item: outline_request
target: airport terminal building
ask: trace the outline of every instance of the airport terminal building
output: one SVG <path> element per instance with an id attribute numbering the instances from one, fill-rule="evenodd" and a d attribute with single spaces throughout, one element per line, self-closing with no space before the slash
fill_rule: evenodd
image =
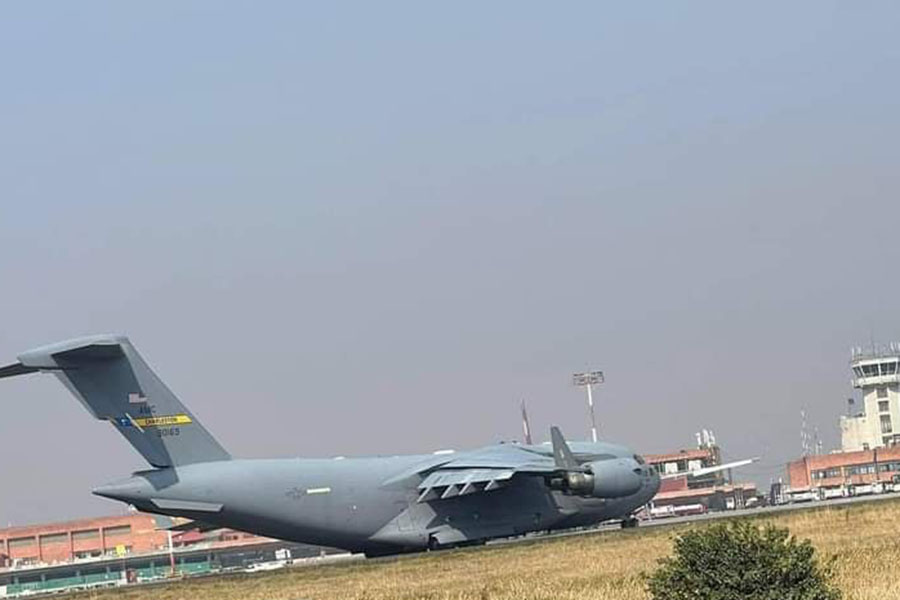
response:
<path id="1" fill-rule="evenodd" d="M 840 417 L 841 449 L 828 454 L 809 454 L 790 462 L 786 467 L 788 483 L 785 501 L 817 500 L 863 494 L 893 491 L 900 482 L 900 395 L 897 390 L 900 383 L 900 343 L 868 349 L 854 349 L 851 354 L 850 366 L 852 374 L 851 385 L 860 393 L 860 401 L 848 399 L 848 414 Z"/>
<path id="2" fill-rule="evenodd" d="M 845 496 L 885 491 L 885 486 L 891 485 L 900 475 L 900 445 L 869 450 L 806 456 L 789 463 L 787 470 L 790 489 L 793 494 L 808 492 L 815 494 L 809 499 L 825 499 L 829 497 Z"/>
<path id="3" fill-rule="evenodd" d="M 174 524 L 172 518 L 137 513 L 126 516 L 88 519 L 48 525 L 39 525 L 5 529 L 0 530 L 0 567 L 26 567 L 39 564 L 54 564 L 101 557 L 149 553 L 166 550 L 168 546 L 168 536 L 165 529 Z"/>
<path id="4" fill-rule="evenodd" d="M 0 598 L 151 582 L 167 578 L 249 568 L 288 557 L 292 559 L 321 556 L 334 550 L 281 541 L 226 529 L 204 532 L 194 529 L 170 531 L 177 524 L 173 518 L 133 512 L 127 515 L 0 529 Z"/>

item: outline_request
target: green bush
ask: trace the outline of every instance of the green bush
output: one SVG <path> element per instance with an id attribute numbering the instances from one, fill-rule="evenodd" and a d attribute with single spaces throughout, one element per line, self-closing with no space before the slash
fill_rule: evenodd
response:
<path id="1" fill-rule="evenodd" d="M 843 596 L 832 580 L 832 561 L 821 562 L 816 558 L 815 550 L 809 541 L 797 541 L 787 530 L 769 526 L 761 528 L 747 521 L 737 521 L 689 531 L 675 538 L 673 557 L 661 559 L 659 569 L 649 577 L 648 590 L 654 600 L 838 600 Z"/>

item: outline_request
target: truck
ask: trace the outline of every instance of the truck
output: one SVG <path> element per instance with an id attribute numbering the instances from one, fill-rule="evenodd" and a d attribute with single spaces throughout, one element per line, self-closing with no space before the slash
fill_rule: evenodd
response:
<path id="1" fill-rule="evenodd" d="M 816 490 L 808 489 L 806 490 L 793 490 L 788 493 L 790 503 L 798 503 L 809 502 L 819 500 L 818 494 Z"/>

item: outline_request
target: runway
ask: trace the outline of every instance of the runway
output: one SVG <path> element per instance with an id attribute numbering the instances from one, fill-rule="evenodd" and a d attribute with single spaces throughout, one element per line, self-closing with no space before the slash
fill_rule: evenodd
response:
<path id="1" fill-rule="evenodd" d="M 885 494 L 868 495 L 820 501 L 809 501 L 800 503 L 713 512 L 690 516 L 650 519 L 640 522 L 637 530 L 690 523 L 747 517 L 755 517 L 797 511 L 833 508 L 867 502 L 900 501 L 900 494 L 889 493 Z M 548 533 L 530 534 L 513 538 L 507 538 L 488 541 L 487 545 L 513 544 L 528 541 L 534 541 L 574 536 L 596 534 L 604 532 L 621 530 L 621 525 L 617 522 L 604 524 L 594 527 Z"/>

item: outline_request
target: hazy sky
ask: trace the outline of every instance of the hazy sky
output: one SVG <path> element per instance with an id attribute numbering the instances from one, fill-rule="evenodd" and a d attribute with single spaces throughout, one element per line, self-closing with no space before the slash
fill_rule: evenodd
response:
<path id="1" fill-rule="evenodd" d="M 517 403 L 524 397 L 541 437 L 554 422 L 572 439 L 588 435 L 585 399 L 569 382 L 572 370 L 602 367 L 608 379 L 598 394 L 601 435 L 649 453 L 692 446 L 695 430 L 713 428 L 728 457 L 765 456 L 744 475 L 766 484 L 800 449 L 800 411 L 805 405 L 829 447 L 838 442 L 837 419 L 849 394 L 849 347 L 900 338 L 898 265 L 900 97 L 900 4 L 893 2 L 532 3 L 517 1 L 489 3 L 5 2 L 0 14 L 0 364 L 31 347 L 88 333 L 125 332 L 160 375 L 232 454 L 244 457 L 385 454 L 472 447 L 521 436 Z M 121 505 L 90 496 L 90 488 L 146 466 L 109 424 L 94 421 L 54 378 L 34 376 L 0 381 L 0 525 L 118 512 Z"/>

